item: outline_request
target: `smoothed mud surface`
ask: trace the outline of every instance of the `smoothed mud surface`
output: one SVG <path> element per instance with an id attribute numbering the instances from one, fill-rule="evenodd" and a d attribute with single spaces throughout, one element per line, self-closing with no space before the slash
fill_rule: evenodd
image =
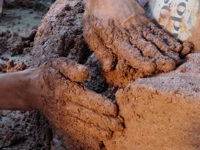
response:
<path id="1" fill-rule="evenodd" d="M 200 99 L 199 86 L 200 78 L 199 74 L 200 70 L 199 66 L 200 64 L 200 55 L 197 53 L 191 55 L 186 63 L 180 66 L 176 71 L 150 78 L 138 80 L 117 93 L 117 99 L 119 106 L 121 115 L 123 116 L 126 127 L 123 133 L 121 132 L 115 132 L 114 138 L 110 141 L 105 142 L 107 149 L 125 150 L 136 149 L 162 149 L 166 150 L 170 149 L 177 150 L 181 149 L 198 150 L 200 146 L 199 139 L 200 131 Z"/>

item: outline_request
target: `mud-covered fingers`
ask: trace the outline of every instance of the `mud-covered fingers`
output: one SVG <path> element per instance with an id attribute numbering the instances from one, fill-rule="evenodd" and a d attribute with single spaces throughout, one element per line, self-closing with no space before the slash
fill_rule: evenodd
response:
<path id="1" fill-rule="evenodd" d="M 79 130 L 80 131 L 79 134 L 86 134 L 86 135 L 95 137 L 99 139 L 110 138 L 111 138 L 112 134 L 113 131 L 107 128 L 108 129 L 104 129 L 99 126 L 92 124 L 90 124 L 82 120 L 81 120 L 75 116 L 74 117 L 64 112 L 64 107 L 62 106 L 56 109 L 52 108 L 47 108 L 43 111 L 45 115 L 50 121 L 50 122 L 58 128 L 63 128 L 65 129 L 69 127 L 75 130 Z"/>
<path id="2" fill-rule="evenodd" d="M 147 40 L 152 42 L 153 43 L 158 47 L 160 51 L 165 52 L 169 51 L 170 50 L 174 50 L 170 48 L 172 47 L 168 46 L 168 45 L 163 38 L 160 38 L 162 37 L 158 35 L 154 35 L 151 31 L 147 29 L 148 30 L 145 30 L 141 33 L 143 33 L 143 37 Z"/>
<path id="3" fill-rule="evenodd" d="M 89 124 L 84 122 L 78 118 L 74 117 L 73 117 L 66 115 L 64 116 L 63 114 L 63 120 L 65 125 L 70 127 L 70 128 L 79 132 L 79 134 L 90 136 L 91 136 L 100 140 L 102 140 L 106 138 L 106 139 L 110 139 L 112 136 L 113 132 L 110 130 L 105 130 L 100 127 L 96 126 L 92 125 L 94 124 Z"/>
<path id="4" fill-rule="evenodd" d="M 93 21 L 90 22 L 90 23 L 94 31 L 98 36 L 103 41 L 107 48 L 108 48 L 112 51 L 110 52 L 113 53 L 119 58 L 123 58 L 127 60 L 133 68 L 139 69 L 147 75 L 151 74 L 155 71 L 155 67 L 153 63 L 153 62 L 146 60 L 145 59 L 140 53 L 137 48 L 133 48 L 129 43 L 130 42 L 124 42 L 123 36 L 121 30 L 116 27 L 112 21 L 111 20 L 108 24 L 109 27 L 105 28 L 107 29 L 104 29 L 102 23 L 97 20 Z"/>
<path id="5" fill-rule="evenodd" d="M 118 112 L 118 109 L 116 104 L 114 103 L 109 99 L 105 97 L 100 94 L 96 93 L 85 88 L 80 85 L 73 82 L 68 81 L 67 85 L 63 88 L 61 92 L 63 93 L 62 95 L 62 99 L 65 100 L 70 101 L 85 107 L 89 109 L 93 110 L 98 113 L 112 116 L 116 116 Z M 63 85 L 65 85 L 64 83 Z"/>
<path id="6" fill-rule="evenodd" d="M 148 57 L 154 59 L 154 60 L 156 63 L 156 69 L 160 71 L 166 72 L 175 69 L 176 65 L 176 61 L 177 63 L 179 60 L 179 56 L 175 53 L 171 51 L 168 51 L 163 54 L 158 49 L 154 44 L 150 42 L 145 40 L 142 36 L 138 36 L 138 38 L 130 38 L 130 42 L 139 49 L 140 49 L 144 57 Z M 132 36 L 134 36 L 133 32 L 131 35 Z"/>
<path id="7" fill-rule="evenodd" d="M 108 50 L 104 49 L 99 50 L 93 52 L 95 53 L 95 54 L 97 58 L 98 58 L 102 65 L 102 68 L 104 72 L 108 72 L 114 69 L 115 67 L 116 61 L 115 54 L 114 54 Z"/>
<path id="8" fill-rule="evenodd" d="M 167 44 L 170 49 L 171 50 L 172 50 L 178 53 L 181 52 L 182 48 L 183 48 L 182 43 L 181 43 L 175 38 L 168 34 L 165 30 L 161 29 L 154 24 L 155 23 L 149 22 L 148 26 L 145 28 L 149 28 L 151 32 L 155 35 L 158 35 L 160 38 L 161 39 Z"/>
<path id="9" fill-rule="evenodd" d="M 157 70 L 164 72 L 167 72 L 175 69 L 176 65 L 180 63 L 181 61 L 178 53 L 175 52 L 169 49 L 171 48 L 160 38 L 156 35 L 156 36 L 148 30 L 145 31 L 144 30 L 142 34 L 138 34 L 138 31 L 133 26 L 129 25 L 127 29 L 129 33 L 131 36 L 130 40 L 132 44 L 139 48 L 145 57 L 152 57 L 155 61 L 156 62 Z M 147 36 L 144 36 L 144 34 L 147 34 Z M 156 37 L 159 39 L 156 40 Z"/>
<path id="10" fill-rule="evenodd" d="M 192 43 L 188 42 L 183 42 L 183 43 L 174 37 L 169 35 L 169 34 L 162 29 L 158 28 L 155 24 L 151 23 L 150 22 L 150 27 L 153 31 L 155 34 L 160 35 L 160 37 L 164 39 L 169 46 L 171 50 L 176 52 L 180 54 L 181 56 L 182 57 L 186 55 L 191 52 L 194 48 L 194 45 Z"/>
<path id="11" fill-rule="evenodd" d="M 149 75 L 153 73 L 155 71 L 156 67 L 154 63 L 150 59 L 146 58 L 143 56 L 138 48 L 134 47 L 128 42 L 120 41 L 116 41 L 120 43 L 116 44 L 114 44 L 116 48 L 114 51 L 115 53 L 119 58 L 127 60 L 128 63 L 129 61 L 130 66 L 134 67 L 133 68 L 141 70 L 145 75 Z"/>
<path id="12" fill-rule="evenodd" d="M 151 26 L 154 26 L 152 30 L 153 30 L 154 33 L 152 35 L 150 34 L 153 38 L 154 34 L 159 37 L 160 37 L 160 41 L 166 43 L 166 49 L 163 49 L 163 48 L 159 46 L 159 42 L 153 41 L 160 49 L 161 50 L 167 53 L 167 52 L 172 51 L 176 52 L 176 53 L 180 54 L 181 57 L 183 57 L 188 54 L 194 49 L 194 45 L 192 43 L 188 42 L 183 42 L 183 43 L 181 42 L 177 39 L 171 36 L 167 33 L 164 30 L 160 29 L 154 25 Z M 173 59 L 173 57 L 176 55 L 171 55 Z"/>
<path id="13" fill-rule="evenodd" d="M 105 147 L 102 141 L 103 140 L 99 140 L 96 138 L 92 137 L 85 134 L 81 134 L 79 130 L 77 129 L 75 129 L 67 126 L 63 128 L 62 129 L 62 135 L 66 135 L 68 136 L 63 136 L 65 142 L 66 140 L 67 142 L 67 144 L 72 145 L 76 145 L 76 148 L 79 149 L 84 149 L 81 147 L 85 147 L 84 148 L 89 150 L 92 149 L 96 150 L 100 150 Z M 69 149 L 73 149 L 75 147 L 73 146 L 71 147 L 69 147 Z"/>
<path id="14" fill-rule="evenodd" d="M 176 65 L 180 64 L 181 60 L 182 61 L 180 57 L 179 53 L 177 53 L 173 51 L 168 51 L 163 53 L 164 55 L 165 56 L 172 60 L 176 63 Z"/>
<path id="15" fill-rule="evenodd" d="M 102 41 L 96 34 L 93 29 L 89 29 L 88 31 L 84 33 L 84 36 L 91 49 L 93 50 L 97 58 L 98 58 L 102 65 L 103 70 L 106 72 L 108 72 L 114 68 L 115 64 L 114 65 L 115 61 L 115 57 L 114 54 L 113 54 L 104 46 Z"/>
<path id="16" fill-rule="evenodd" d="M 187 42 L 183 42 L 183 48 L 181 52 L 181 57 L 185 56 L 186 55 L 191 52 L 194 48 L 194 45 L 192 43 L 185 41 Z"/>
<path id="17" fill-rule="evenodd" d="M 52 67 L 57 70 L 62 74 L 71 80 L 75 82 L 80 82 L 89 81 L 91 77 L 88 70 L 86 66 L 79 64 L 72 60 L 68 60 L 65 58 L 57 58 L 59 59 L 55 59 L 52 63 Z"/>
<path id="18" fill-rule="evenodd" d="M 167 51 L 169 50 L 169 46 L 165 42 L 160 36 L 161 35 L 154 34 L 153 30 L 148 26 L 148 22 L 150 25 L 153 24 L 150 20 L 145 17 L 144 16 L 144 21 L 139 20 L 140 23 L 144 23 L 139 26 L 134 22 L 138 22 L 134 20 L 131 20 L 131 22 L 127 22 L 126 25 L 126 31 L 127 29 L 129 33 L 133 35 L 131 35 L 132 37 L 135 36 L 135 37 L 139 36 L 139 38 L 144 38 L 148 41 L 150 41 L 150 42 L 155 44 L 157 47 L 163 51 Z"/>
<path id="19" fill-rule="evenodd" d="M 156 65 L 156 70 L 163 72 L 167 72 L 175 69 L 176 65 L 176 63 L 178 63 L 180 59 L 178 55 L 177 54 L 172 52 L 173 51 L 165 52 L 164 54 L 159 51 L 156 46 L 155 47 L 152 43 L 148 42 L 150 43 L 148 45 L 147 42 L 145 47 L 141 47 L 141 49 L 140 49 L 142 52 L 144 56 L 149 57 L 153 57 L 151 58 L 155 61 Z"/>
<path id="20" fill-rule="evenodd" d="M 133 26 L 133 25 L 129 23 L 130 24 L 126 24 L 126 34 L 131 37 L 129 38 L 131 44 L 139 49 L 144 57 L 146 57 L 152 60 L 156 65 L 156 71 L 167 72 L 175 69 L 176 65 L 176 62 L 179 61 L 179 55 L 177 58 L 177 54 L 170 51 L 168 47 L 165 43 L 162 46 L 163 40 L 159 41 L 159 39 L 155 40 L 155 38 L 153 34 L 151 33 L 147 33 L 150 35 L 148 35 L 150 39 L 145 38 L 144 33 L 147 34 L 145 31 L 140 31 Z M 155 44 L 156 41 L 158 45 Z M 153 40 L 154 40 L 154 42 L 150 41 Z M 161 47 L 162 49 L 162 50 L 160 49 Z"/>
<path id="21" fill-rule="evenodd" d="M 85 128 L 89 127 L 89 128 L 93 126 L 83 122 L 77 118 L 69 116 L 68 116 L 61 111 L 61 109 L 55 110 L 51 108 L 47 107 L 44 111 L 45 116 L 47 117 L 53 126 L 57 128 L 62 130 L 62 132 L 66 133 L 71 136 L 72 139 L 73 137 L 73 140 L 77 140 L 85 145 L 92 146 L 94 149 L 94 145 L 96 148 L 100 146 L 99 145 L 98 143 L 104 139 L 100 139 L 101 137 L 105 137 L 103 135 L 110 137 L 112 135 L 111 131 L 99 130 L 99 132 L 101 131 L 105 132 L 100 137 L 100 133 L 96 133 L 96 129 L 98 128 L 93 128 L 93 132 L 94 130 L 96 134 L 92 134 L 94 136 L 91 136 L 91 130 L 88 134 L 88 129 L 85 130 Z M 88 140 L 90 141 L 83 141 L 85 140 L 89 139 Z M 62 107 L 63 109 L 63 106 Z"/>
<path id="22" fill-rule="evenodd" d="M 62 108 L 65 110 L 63 110 L 64 114 L 77 118 L 78 118 L 83 121 L 89 124 L 91 124 L 95 126 L 98 126 L 105 130 L 109 130 L 113 131 L 117 130 L 119 131 L 123 130 L 124 126 L 123 128 L 122 120 L 118 118 L 110 116 L 102 115 L 104 114 L 99 114 L 92 110 L 76 104 L 71 102 L 66 102 L 65 105 L 66 106 Z"/>
<path id="23" fill-rule="evenodd" d="M 165 42 L 166 40 L 166 42 L 168 45 L 170 49 L 170 50 L 174 51 L 178 53 L 180 53 L 183 48 L 183 47 L 182 43 L 178 41 L 179 40 L 175 38 L 170 36 L 169 34 L 165 32 L 166 33 L 162 33 L 164 34 L 160 36 L 162 37 Z M 163 29 L 158 29 L 161 30 Z"/>

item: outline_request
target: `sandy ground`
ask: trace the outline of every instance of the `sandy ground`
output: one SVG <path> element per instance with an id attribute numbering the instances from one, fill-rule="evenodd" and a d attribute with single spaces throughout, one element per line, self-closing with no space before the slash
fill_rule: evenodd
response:
<path id="1" fill-rule="evenodd" d="M 34 149 L 38 150 L 45 149 L 50 149 L 50 143 L 52 135 L 51 130 L 45 120 L 41 117 L 39 113 L 35 112 L 13 111 L 0 111 L 0 150 L 19 150 L 17 149 L 25 150 Z M 33 9 L 21 8 L 18 9 L 15 8 L 11 9 L 4 9 L 3 15 L 0 19 L 0 33 L 8 30 L 12 32 L 16 32 L 20 33 L 20 31 L 35 28 L 39 24 L 45 13 L 41 11 L 34 11 Z M 18 55 L 13 55 L 11 50 L 7 50 L 0 55 L 0 64 L 5 65 L 8 60 L 13 60 L 15 64 L 20 61 L 24 62 L 29 68 L 30 56 L 30 49 L 24 47 L 23 53 Z M 2 46 L 0 44 L 0 49 Z"/>
<path id="2" fill-rule="evenodd" d="M 34 11 L 33 9 L 23 8 L 14 8 L 12 9 L 6 9 L 4 10 L 1 18 L 0 19 L 0 32 L 2 32 L 8 30 L 13 31 L 11 32 L 16 32 L 21 30 L 30 29 L 38 25 L 43 17 L 44 16 L 44 12 L 40 11 Z"/>
<path id="3" fill-rule="evenodd" d="M 12 32 L 19 32 L 23 30 L 27 30 L 29 29 L 36 28 L 42 19 L 44 15 L 44 12 L 40 11 L 34 11 L 33 9 L 25 8 L 15 8 L 11 9 L 4 9 L 2 16 L 1 18 L 0 16 L 0 33 L 8 30 Z M 17 63 L 17 62 L 22 61 L 26 63 L 29 67 L 29 63 L 30 53 L 29 51 L 25 49 L 23 53 L 23 54 L 12 56 L 10 52 L 11 51 L 7 51 L 2 54 L 1 57 L 6 58 L 13 60 Z M 5 60 L 1 59 L 0 58 L 0 63 L 5 63 Z"/>

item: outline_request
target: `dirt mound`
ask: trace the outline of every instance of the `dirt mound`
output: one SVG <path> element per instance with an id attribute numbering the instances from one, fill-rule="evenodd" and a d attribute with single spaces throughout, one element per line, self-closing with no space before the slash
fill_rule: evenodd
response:
<path id="1" fill-rule="evenodd" d="M 36 10 L 47 10 L 55 0 L 37 0 L 33 1 L 27 0 L 4 0 L 4 8 L 15 8 L 20 6 L 21 7 L 32 8 Z"/>
<path id="2" fill-rule="evenodd" d="M 26 30 L 22 32 L 18 33 L 12 33 L 9 31 L 4 32 L 0 33 L 0 44 L 2 45 L 0 48 L 0 56 L 1 60 L 0 62 L 1 68 L 0 70 L 3 72 L 11 72 L 18 71 L 26 69 L 26 66 L 29 66 L 29 62 L 30 52 L 32 50 L 33 42 L 36 32 L 36 29 L 29 29 L 31 30 Z"/>
<path id="3" fill-rule="evenodd" d="M 45 150 L 50 149 L 50 142 L 52 138 L 52 135 L 51 130 L 46 121 L 38 112 L 34 112 L 12 111 L 0 111 L 0 149 L 3 150 L 32 150 L 30 149 L 39 150 L 43 149 Z"/>

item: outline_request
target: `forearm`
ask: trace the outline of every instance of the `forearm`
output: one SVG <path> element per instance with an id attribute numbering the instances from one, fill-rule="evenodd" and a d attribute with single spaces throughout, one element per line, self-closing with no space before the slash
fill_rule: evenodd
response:
<path id="1" fill-rule="evenodd" d="M 0 0 L 0 15 L 1 15 L 3 7 L 3 0 Z"/>
<path id="2" fill-rule="evenodd" d="M 30 69 L 23 71 L 14 73 L 2 74 L 0 76 L 0 109 L 7 110 L 29 110 L 38 109 L 38 107 L 42 104 L 38 104 L 39 98 L 39 97 L 36 92 L 37 92 L 38 87 L 37 86 L 37 80 L 38 76 L 37 69 Z"/>

